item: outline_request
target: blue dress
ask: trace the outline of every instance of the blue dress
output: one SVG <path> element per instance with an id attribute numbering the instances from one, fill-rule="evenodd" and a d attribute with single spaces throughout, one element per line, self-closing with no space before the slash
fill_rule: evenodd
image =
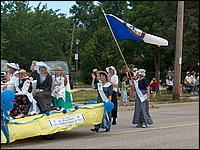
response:
<path id="1" fill-rule="evenodd" d="M 134 113 L 132 121 L 132 124 L 140 124 L 144 122 L 146 124 L 153 124 L 152 118 L 151 117 L 149 113 L 149 103 L 146 99 L 144 102 L 141 102 L 140 97 L 139 99 L 138 94 L 136 94 L 135 106 Z M 145 78 L 142 79 L 138 81 L 138 86 L 142 93 L 145 94 L 147 93 L 146 87 L 147 89 L 148 85 L 149 87 L 148 80 Z"/>
<path id="2" fill-rule="evenodd" d="M 110 112 L 106 112 L 104 108 L 104 112 L 102 122 L 101 124 L 95 125 L 95 128 L 110 129 L 111 125 L 111 110 Z M 113 86 L 111 85 L 107 87 L 103 86 L 103 90 L 107 98 L 110 96 L 112 96 L 113 88 Z M 98 92 L 97 103 L 103 103 L 103 100 L 100 95 L 99 90 Z M 97 85 L 96 88 L 98 91 Z"/>

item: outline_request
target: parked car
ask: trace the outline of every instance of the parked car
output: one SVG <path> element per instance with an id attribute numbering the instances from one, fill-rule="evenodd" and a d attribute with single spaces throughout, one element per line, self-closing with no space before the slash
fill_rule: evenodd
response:
<path id="1" fill-rule="evenodd" d="M 1 60 L 1 81 L 4 82 L 6 81 L 6 75 L 7 67 L 8 66 L 5 64 L 9 62 L 6 60 Z"/>
<path id="2" fill-rule="evenodd" d="M 67 78 L 70 85 L 70 89 L 73 89 L 73 82 L 71 76 L 71 71 L 70 71 L 68 63 L 65 61 L 42 61 L 47 64 L 48 67 L 49 65 L 50 69 L 50 73 L 52 76 L 55 72 L 55 68 L 57 67 L 61 67 L 63 71 Z"/>

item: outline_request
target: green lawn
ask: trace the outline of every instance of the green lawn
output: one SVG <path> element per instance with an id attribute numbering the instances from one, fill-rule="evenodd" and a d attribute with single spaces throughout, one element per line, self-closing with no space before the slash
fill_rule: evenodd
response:
<path id="1" fill-rule="evenodd" d="M 76 103 L 83 103 L 87 101 L 92 100 L 96 101 L 98 95 L 96 90 L 92 90 L 90 91 L 80 91 L 73 93 L 73 102 Z M 173 96 L 172 93 L 164 94 L 166 93 L 158 93 L 157 95 L 157 99 L 156 101 L 160 103 L 169 103 L 176 102 L 173 100 Z M 188 94 L 184 93 L 180 98 L 180 102 L 188 102 L 197 101 L 200 99 L 196 96 L 198 96 L 198 94 Z M 150 102 L 152 101 L 155 101 L 152 96 L 152 95 L 151 93 Z M 192 98 L 190 97 L 197 97 L 196 99 Z M 119 100 L 119 97 L 118 98 Z"/>
<path id="2" fill-rule="evenodd" d="M 89 91 L 79 91 L 72 94 L 73 98 L 73 102 L 78 103 L 82 103 L 87 101 L 92 100 L 96 101 L 98 95 L 96 90 L 93 90 Z"/>

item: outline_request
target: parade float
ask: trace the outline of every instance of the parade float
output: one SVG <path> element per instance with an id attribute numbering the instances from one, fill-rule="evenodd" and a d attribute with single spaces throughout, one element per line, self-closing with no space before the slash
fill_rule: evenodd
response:
<path id="1" fill-rule="evenodd" d="M 7 143 L 9 144 L 17 140 L 24 139 L 37 136 L 46 135 L 51 135 L 60 132 L 64 131 L 68 131 L 78 127 L 91 126 L 96 124 L 100 124 L 102 121 L 104 111 L 108 111 L 112 110 L 114 106 L 112 102 L 100 103 L 97 104 L 95 101 L 91 100 L 82 104 L 78 105 L 74 105 L 71 109 L 65 109 L 62 111 L 53 111 L 47 112 L 43 114 L 39 114 L 31 116 L 27 116 L 23 118 L 15 119 L 10 119 L 10 118 L 7 112 L 12 109 L 13 105 L 14 94 L 11 90 L 7 90 L 1 93 L 1 143 Z"/>

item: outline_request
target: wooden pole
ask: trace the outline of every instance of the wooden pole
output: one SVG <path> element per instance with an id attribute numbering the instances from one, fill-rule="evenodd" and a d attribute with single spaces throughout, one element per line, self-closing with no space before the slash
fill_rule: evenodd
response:
<path id="1" fill-rule="evenodd" d="M 129 68 L 123 55 L 119 45 L 116 39 L 111 27 L 108 20 L 107 19 L 106 15 L 103 9 L 101 8 L 102 11 L 106 20 L 108 25 L 110 29 L 112 34 L 117 46 L 120 53 L 125 64 L 127 68 Z M 128 72 L 132 80 L 133 80 L 131 75 L 130 70 Z"/>
<path id="2" fill-rule="evenodd" d="M 181 76 L 181 72 L 182 56 L 182 48 L 183 32 L 183 26 L 184 10 L 184 1 L 178 1 L 177 18 L 177 22 L 176 43 L 176 51 L 175 56 L 174 73 L 174 77 L 173 94 L 173 100 L 177 102 L 181 101 L 180 100 L 180 88 Z"/>

